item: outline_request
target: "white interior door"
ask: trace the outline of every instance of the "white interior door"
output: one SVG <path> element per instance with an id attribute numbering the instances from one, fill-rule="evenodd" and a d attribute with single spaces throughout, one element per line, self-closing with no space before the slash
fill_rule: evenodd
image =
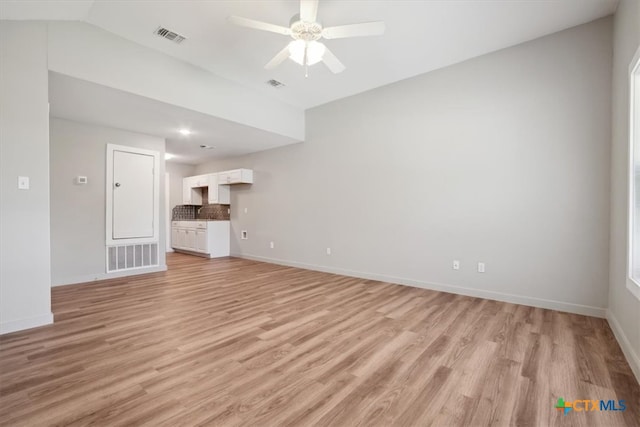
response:
<path id="1" fill-rule="evenodd" d="M 113 150 L 113 159 L 112 239 L 119 239 L 146 238 L 154 237 L 154 178 L 154 156 L 139 153 L 117 150 Z"/>

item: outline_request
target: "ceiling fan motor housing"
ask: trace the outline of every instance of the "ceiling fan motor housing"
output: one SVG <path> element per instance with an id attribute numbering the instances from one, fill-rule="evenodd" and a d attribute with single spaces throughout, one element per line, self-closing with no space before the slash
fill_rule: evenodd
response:
<path id="1" fill-rule="evenodd" d="M 322 36 L 322 25 L 317 22 L 306 22 L 300 20 L 300 15 L 296 14 L 291 18 L 290 25 L 291 35 L 293 39 L 297 40 L 310 41 L 314 41 L 319 40 Z"/>

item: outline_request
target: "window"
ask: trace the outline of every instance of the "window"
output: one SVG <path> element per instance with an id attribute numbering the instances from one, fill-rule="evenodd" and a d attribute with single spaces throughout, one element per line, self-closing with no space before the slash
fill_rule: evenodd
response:
<path id="1" fill-rule="evenodd" d="M 630 140 L 629 195 L 629 280 L 627 282 L 627 287 L 634 295 L 640 299 L 640 47 L 630 65 L 630 97 L 629 136 Z"/>

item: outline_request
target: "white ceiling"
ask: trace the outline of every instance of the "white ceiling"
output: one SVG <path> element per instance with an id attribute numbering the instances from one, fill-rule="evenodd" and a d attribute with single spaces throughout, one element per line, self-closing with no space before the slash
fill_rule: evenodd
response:
<path id="1" fill-rule="evenodd" d="M 284 36 L 234 26 L 225 22 L 228 15 L 237 15 L 286 26 L 299 7 L 297 0 L 249 1 L 244 0 L 189 1 L 112 0 L 80 1 L 11 1 L 1 0 L 0 18 L 17 19 L 81 19 L 125 38 L 183 60 L 301 108 L 308 108 L 384 85 L 606 16 L 615 11 L 617 0 L 472 0 L 468 1 L 404 0 L 320 0 L 318 19 L 325 26 L 380 20 L 386 22 L 386 34 L 378 37 L 331 40 L 325 42 L 348 68 L 342 74 L 332 75 L 322 63 L 311 67 L 306 80 L 302 68 L 289 60 L 271 72 L 262 67 L 290 40 Z M 181 45 L 174 44 L 153 34 L 159 24 L 188 37 Z M 271 78 L 284 82 L 286 87 L 275 90 L 264 83 Z"/>
<path id="2" fill-rule="evenodd" d="M 51 116 L 116 128 L 144 134 L 166 138 L 166 152 L 177 155 L 172 161 L 183 163 L 198 164 L 214 158 L 221 158 L 251 153 L 297 142 L 296 140 L 215 117 L 122 91 L 56 73 L 49 72 L 49 101 L 51 105 Z M 192 129 L 194 133 L 188 136 L 182 136 L 178 131 L 182 128 Z M 213 150 L 199 148 L 200 144 L 215 146 Z"/>
<path id="3" fill-rule="evenodd" d="M 84 20 L 88 17 L 90 9 L 95 1 L 91 0 L 0 0 L 0 19 L 13 20 L 69 20 L 71 21 Z"/>
<path id="4" fill-rule="evenodd" d="M 262 67 L 290 40 L 284 36 L 234 26 L 226 22 L 227 16 L 236 15 L 286 26 L 299 7 L 298 0 L 217 0 L 213 1 L 117 0 L 17 0 L 0 0 L 0 19 L 82 20 L 130 40 L 193 64 L 292 105 L 305 109 L 384 85 L 606 16 L 615 11 L 617 0 L 448 0 L 444 1 L 428 0 L 320 0 L 318 18 L 324 26 L 383 20 L 387 29 L 383 36 L 325 41 L 327 45 L 348 68 L 342 74 L 334 75 L 321 63 L 310 68 L 309 77 L 305 79 L 303 68 L 288 60 L 275 70 L 267 71 Z M 136 95 L 50 72 L 50 99 L 52 116 L 118 128 L 166 138 L 168 152 L 178 155 L 175 161 L 196 164 L 212 159 L 244 154 L 294 143 L 292 139 Z M 179 46 L 152 33 L 160 25 L 186 36 L 187 40 Z M 285 83 L 285 88 L 274 89 L 264 83 L 273 78 Z M 177 131 L 184 127 L 196 132 L 186 138 Z M 200 144 L 216 146 L 215 150 L 202 150 Z"/>

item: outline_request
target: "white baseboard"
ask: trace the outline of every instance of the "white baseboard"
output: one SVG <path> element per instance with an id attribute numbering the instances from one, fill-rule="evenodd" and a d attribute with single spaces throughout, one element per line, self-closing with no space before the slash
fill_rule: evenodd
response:
<path id="1" fill-rule="evenodd" d="M 417 280 L 351 270 L 283 260 L 234 252 L 231 256 L 253 260 L 300 268 L 378 281 L 386 282 L 457 294 L 511 303 L 543 308 L 602 318 L 606 318 L 606 309 L 602 308 L 539 298 L 504 293 L 486 290 L 469 288 L 446 284 L 428 282 Z"/>
<path id="2" fill-rule="evenodd" d="M 638 382 L 640 383 L 640 358 L 638 354 L 636 354 L 629 340 L 618 321 L 611 311 L 607 308 L 607 319 L 612 330 Z"/>
<path id="3" fill-rule="evenodd" d="M 53 323 L 53 313 L 47 313 L 42 315 L 41 315 L 24 319 L 14 320 L 0 323 L 0 335 L 37 327 L 47 325 Z"/>
<path id="4" fill-rule="evenodd" d="M 76 284 L 122 277 L 133 276 L 144 274 L 166 271 L 168 266 L 164 265 L 155 267 L 121 271 L 110 273 L 99 273 L 88 275 L 71 277 L 52 281 L 52 287 Z"/>

